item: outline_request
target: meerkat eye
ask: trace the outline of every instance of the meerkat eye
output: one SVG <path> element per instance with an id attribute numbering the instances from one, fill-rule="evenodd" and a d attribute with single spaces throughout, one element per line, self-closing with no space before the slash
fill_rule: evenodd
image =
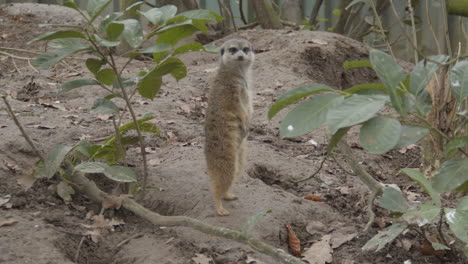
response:
<path id="1" fill-rule="evenodd" d="M 243 47 L 243 52 L 246 54 L 251 50 L 247 47 L 245 47 L 244 49 Z"/>
<path id="2" fill-rule="evenodd" d="M 237 52 L 239 50 L 237 48 L 231 47 L 233 48 L 229 48 L 229 52 L 233 54 Z"/>

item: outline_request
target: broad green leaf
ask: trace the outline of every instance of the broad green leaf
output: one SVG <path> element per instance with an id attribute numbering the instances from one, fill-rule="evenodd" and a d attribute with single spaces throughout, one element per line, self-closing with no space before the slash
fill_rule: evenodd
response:
<path id="1" fill-rule="evenodd" d="M 57 193 L 64 201 L 68 202 L 72 200 L 71 195 L 75 193 L 74 189 L 67 183 L 65 181 L 61 181 L 57 186 Z"/>
<path id="2" fill-rule="evenodd" d="M 122 33 L 123 32 L 125 27 L 123 24 L 117 23 L 111 23 L 106 27 L 107 38 L 112 41 L 116 40 Z"/>
<path id="3" fill-rule="evenodd" d="M 102 39 L 99 35 L 95 34 L 93 36 L 96 42 L 100 45 L 106 47 L 114 47 L 120 45 L 120 40 L 110 41 L 111 40 Z"/>
<path id="4" fill-rule="evenodd" d="M 179 47 L 175 49 L 172 55 L 174 55 L 173 56 L 178 54 L 183 53 L 190 51 L 201 51 L 205 50 L 204 47 L 204 46 L 197 42 L 192 42 L 187 44 L 186 44 Z"/>
<path id="5" fill-rule="evenodd" d="M 423 60 L 416 65 L 411 73 L 410 78 L 410 90 L 412 94 L 417 98 L 415 99 L 422 103 L 426 100 L 430 99 L 430 98 L 425 88 L 429 82 L 432 78 L 435 72 L 439 69 L 440 65 L 437 63 L 432 62 Z M 444 55 L 433 56 L 429 57 L 429 59 L 440 63 L 444 63 L 448 60 L 448 56 Z"/>
<path id="6" fill-rule="evenodd" d="M 89 23 L 91 23 L 96 19 L 98 15 L 100 15 L 105 8 L 113 1 L 111 0 L 88 0 L 87 11 L 90 17 L 90 19 Z"/>
<path id="7" fill-rule="evenodd" d="M 191 19 L 195 19 L 213 22 L 221 22 L 223 19 L 223 17 L 213 11 L 201 9 L 196 9 L 198 10 L 192 10 L 184 12 L 178 15 L 178 16 L 182 16 Z"/>
<path id="8" fill-rule="evenodd" d="M 116 136 L 112 136 L 107 139 L 105 144 L 101 146 L 97 149 L 93 155 L 92 159 L 103 159 L 109 164 L 116 164 L 122 161 L 125 155 L 126 146 L 136 144 L 140 141 L 139 140 L 138 136 L 121 136 L 121 143 L 124 149 L 121 149 L 115 137 Z"/>
<path id="9" fill-rule="evenodd" d="M 173 47 L 169 44 L 165 43 L 157 43 L 152 45 L 151 45 L 147 47 L 140 51 L 140 53 L 151 53 L 164 52 L 168 51 Z"/>
<path id="10" fill-rule="evenodd" d="M 305 85 L 297 87 L 287 92 L 280 97 L 270 108 L 268 114 L 268 118 L 270 119 L 277 114 L 280 110 L 293 103 L 307 96 L 318 93 L 327 91 L 332 92 L 336 92 L 335 90 L 325 85 L 321 84 L 313 84 L 309 85 Z"/>
<path id="11" fill-rule="evenodd" d="M 451 87 L 452 92 L 458 103 L 460 103 L 464 101 L 468 96 L 468 60 L 464 60 L 457 63 L 450 71 Z"/>
<path id="12" fill-rule="evenodd" d="M 218 47 L 211 45 L 205 45 L 204 48 L 205 52 L 217 54 L 221 51 L 220 50 Z"/>
<path id="13" fill-rule="evenodd" d="M 372 50 L 370 54 L 370 59 L 373 68 L 386 87 L 390 96 L 393 107 L 402 115 L 404 115 L 403 103 L 402 98 L 398 95 L 397 90 L 400 82 L 405 81 L 406 75 L 401 67 L 394 61 L 392 57 L 385 53 L 381 51 L 377 50 Z"/>
<path id="14" fill-rule="evenodd" d="M 156 75 L 146 75 L 138 84 L 137 89 L 139 94 L 143 97 L 153 100 L 156 95 L 159 91 L 162 84 L 162 76 Z"/>
<path id="15" fill-rule="evenodd" d="M 60 92 L 61 93 L 67 92 L 73 89 L 84 86 L 91 85 L 97 85 L 100 83 L 93 79 L 79 79 L 75 80 L 69 81 L 61 85 Z"/>
<path id="16" fill-rule="evenodd" d="M 269 213 L 271 213 L 271 210 L 269 210 L 265 212 L 260 212 L 256 214 L 249 218 L 243 226 L 241 230 L 242 233 L 247 234 L 254 228 L 257 223 L 261 220 Z"/>
<path id="17" fill-rule="evenodd" d="M 408 204 L 401 191 L 398 187 L 394 186 L 389 186 L 385 187 L 381 197 L 377 200 L 377 204 L 382 207 L 391 211 L 396 212 L 404 212 L 408 210 Z"/>
<path id="18" fill-rule="evenodd" d="M 99 162 L 87 162 L 79 164 L 75 167 L 75 171 L 78 171 L 86 173 L 103 173 L 107 177 L 118 182 L 136 182 L 136 176 L 134 172 L 130 168 L 122 166 L 116 165 L 111 166 L 105 163 Z"/>
<path id="19" fill-rule="evenodd" d="M 192 25 L 196 27 L 197 29 L 206 34 L 208 33 L 208 28 L 203 20 L 193 19 L 191 19 L 192 23 Z"/>
<path id="20" fill-rule="evenodd" d="M 382 95 L 354 95 L 347 98 L 341 103 L 328 111 L 327 120 L 328 125 L 330 132 L 334 134 L 338 129 L 355 125 L 366 121 L 372 118 L 385 104 L 388 100 L 388 96 Z"/>
<path id="21" fill-rule="evenodd" d="M 67 0 L 69 1 L 66 1 L 62 4 L 65 6 L 73 9 L 78 10 L 80 9 L 78 5 L 72 0 Z"/>
<path id="22" fill-rule="evenodd" d="M 46 69 L 56 64 L 65 58 L 71 55 L 76 52 L 90 49 L 90 46 L 80 43 L 79 39 L 73 38 L 69 38 L 65 39 L 56 39 L 49 42 L 49 46 L 53 47 L 58 49 L 48 51 L 39 55 L 32 63 L 35 66 L 42 69 Z"/>
<path id="23" fill-rule="evenodd" d="M 396 145 L 399 140 L 401 131 L 401 125 L 399 121 L 393 118 L 386 117 L 382 116 L 378 116 L 371 119 L 365 122 L 361 128 L 359 137 L 361 145 L 371 154 L 382 154 L 392 149 Z"/>
<path id="24" fill-rule="evenodd" d="M 93 106 L 92 107 L 91 111 L 95 113 L 102 114 L 115 115 L 119 113 L 119 108 L 110 100 L 108 100 L 103 98 L 99 98 L 97 99 L 96 99 Z"/>
<path id="25" fill-rule="evenodd" d="M 75 145 L 74 148 L 75 150 L 86 157 L 91 158 L 94 154 L 99 147 L 100 149 L 100 146 L 95 144 L 90 143 L 85 141 L 81 141 Z"/>
<path id="26" fill-rule="evenodd" d="M 167 21 L 175 16 L 177 12 L 177 7 L 173 5 L 169 5 L 159 8 L 153 8 L 145 12 L 140 12 L 145 18 L 149 20 L 152 24 L 160 26 L 164 25 Z"/>
<path id="27" fill-rule="evenodd" d="M 375 83 L 367 83 L 369 84 L 364 84 L 356 85 L 352 87 L 345 90 L 343 91 L 348 93 L 367 94 L 384 94 L 388 93 L 386 88 L 383 84 Z"/>
<path id="28" fill-rule="evenodd" d="M 348 5 L 345 9 L 347 10 L 353 6 L 359 3 L 365 3 L 369 0 L 353 0 L 352 2 L 348 4 Z"/>
<path id="29" fill-rule="evenodd" d="M 445 157 L 450 157 L 454 155 L 457 151 L 458 149 L 462 149 L 467 146 L 468 146 L 468 136 L 460 136 L 452 139 L 448 142 L 444 148 L 444 151 Z"/>
<path id="30" fill-rule="evenodd" d="M 441 208 L 440 205 L 425 204 L 421 204 L 415 208 L 410 209 L 402 215 L 402 218 L 409 224 L 416 224 L 420 227 L 421 227 L 432 222 L 437 216 L 439 216 Z"/>
<path id="31" fill-rule="evenodd" d="M 456 158 L 447 161 L 443 163 L 441 167 L 435 176 L 433 185 L 434 189 L 441 193 L 453 190 L 462 185 L 468 181 L 468 158 Z"/>
<path id="32" fill-rule="evenodd" d="M 133 48 L 135 48 L 139 46 L 143 41 L 143 32 L 140 24 L 137 20 L 133 19 L 126 19 L 128 20 L 116 21 L 113 23 L 120 23 L 124 25 L 123 37 L 124 37 L 128 44 Z"/>
<path id="33" fill-rule="evenodd" d="M 49 40 L 67 38 L 79 38 L 86 39 L 86 37 L 83 33 L 76 31 L 69 30 L 67 31 L 60 31 L 48 32 L 44 34 L 29 41 L 27 44 L 30 44 L 38 41 L 45 40 Z"/>
<path id="34" fill-rule="evenodd" d="M 108 166 L 109 168 L 109 165 L 105 163 L 99 162 L 85 162 L 75 166 L 74 171 L 79 171 L 85 173 L 103 173 Z"/>
<path id="35" fill-rule="evenodd" d="M 103 61 L 98 59 L 92 58 L 88 58 L 85 63 L 90 72 L 94 74 L 95 75 L 97 74 L 101 67 L 104 63 Z"/>
<path id="36" fill-rule="evenodd" d="M 439 193 L 435 191 L 432 185 L 424 176 L 419 170 L 407 168 L 405 168 L 401 170 L 401 171 L 408 175 L 412 180 L 416 182 L 425 190 L 427 194 L 429 194 L 434 204 L 440 207 L 441 206 L 441 202 L 440 195 Z"/>
<path id="37" fill-rule="evenodd" d="M 372 65 L 369 60 L 353 60 L 351 61 L 345 61 L 343 64 L 344 71 L 345 70 L 347 70 L 359 68 L 371 68 L 372 66 Z"/>
<path id="38" fill-rule="evenodd" d="M 60 168 L 61 164 L 71 149 L 71 147 L 62 145 L 57 145 L 59 146 L 54 147 L 47 155 L 44 165 L 44 174 L 43 176 L 47 178 L 51 178 L 57 171 Z"/>
<path id="39" fill-rule="evenodd" d="M 281 122 L 280 129 L 280 135 L 282 138 L 287 137 L 294 137 L 301 136 L 321 126 L 326 121 L 327 113 L 330 109 L 342 102 L 344 97 L 337 94 L 321 94 L 315 96 L 300 104 L 291 110 Z"/>
<path id="40" fill-rule="evenodd" d="M 338 130 L 331 138 L 328 145 L 326 153 L 329 154 L 331 154 L 333 150 L 342 138 L 344 137 L 351 127 L 346 127 Z"/>
<path id="41" fill-rule="evenodd" d="M 113 12 L 115 13 L 108 14 L 102 21 L 99 26 L 99 31 L 102 32 L 102 33 L 107 32 L 107 27 L 112 23 L 123 15 L 123 13 L 121 12 Z"/>
<path id="42" fill-rule="evenodd" d="M 445 212 L 445 217 L 448 223 L 451 230 L 455 235 L 458 238 L 465 243 L 468 243 L 468 212 L 450 208 L 444 208 Z"/>
<path id="43" fill-rule="evenodd" d="M 139 125 L 144 124 L 142 123 L 153 119 L 157 117 L 154 114 L 150 113 L 146 113 L 139 119 L 137 121 Z M 122 133 L 123 133 L 130 130 L 135 129 L 135 124 L 134 122 L 130 122 L 126 124 L 125 124 L 120 127 L 119 128 L 119 132 Z M 149 131 L 152 132 L 154 131 Z"/>
<path id="44" fill-rule="evenodd" d="M 401 129 L 401 133 L 399 139 L 397 143 L 394 147 L 394 149 L 398 149 L 402 147 L 417 143 L 417 142 L 423 138 L 429 133 L 429 129 L 423 127 L 411 126 L 402 126 Z"/>
<path id="45" fill-rule="evenodd" d="M 116 75 L 114 71 L 110 68 L 106 68 L 98 71 L 98 72 L 96 75 L 97 80 L 102 83 L 106 85 L 112 85 L 115 79 L 116 79 Z"/>
<path id="46" fill-rule="evenodd" d="M 457 205 L 456 209 L 462 211 L 468 211 L 468 196 L 463 196 L 465 197 L 462 197 L 459 201 L 458 205 Z"/>
<path id="47" fill-rule="evenodd" d="M 198 31 L 198 30 L 195 26 L 191 24 L 191 21 L 187 22 L 185 21 L 180 23 L 165 27 L 161 30 L 154 33 L 159 35 L 156 41 L 156 43 L 167 43 L 173 46 L 181 40 L 186 38 L 190 36 L 194 33 Z"/>
<path id="48" fill-rule="evenodd" d="M 134 3 L 127 7 L 124 12 L 127 12 L 131 10 L 144 4 L 145 4 L 144 1 L 138 1 Z"/>
<path id="49" fill-rule="evenodd" d="M 381 231 L 366 243 L 361 249 L 367 251 L 374 250 L 374 248 L 376 253 L 378 251 L 385 247 L 385 245 L 392 242 L 395 238 L 407 228 L 407 224 L 403 223 L 397 223 L 392 225 Z"/>

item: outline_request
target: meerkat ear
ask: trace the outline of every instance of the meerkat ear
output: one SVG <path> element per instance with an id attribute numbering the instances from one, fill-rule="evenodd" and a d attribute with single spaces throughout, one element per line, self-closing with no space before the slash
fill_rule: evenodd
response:
<path id="1" fill-rule="evenodd" d="M 222 57 L 223 54 L 224 56 L 224 50 L 225 52 L 224 48 L 221 48 L 220 52 Z"/>

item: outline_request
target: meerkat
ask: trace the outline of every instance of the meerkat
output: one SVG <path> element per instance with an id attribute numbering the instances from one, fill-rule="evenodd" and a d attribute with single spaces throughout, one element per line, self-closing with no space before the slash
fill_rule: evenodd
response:
<path id="1" fill-rule="evenodd" d="M 255 56 L 250 42 L 244 39 L 230 39 L 223 44 L 220 51 L 221 58 L 219 68 L 210 88 L 205 125 L 205 151 L 208 173 L 211 183 L 211 189 L 217 214 L 223 216 L 229 215 L 229 211 L 224 208 L 221 199 L 230 200 L 238 199 L 229 190 L 235 182 L 242 174 L 245 168 L 246 158 L 247 137 L 252 116 L 253 108 L 252 102 L 253 92 L 251 85 L 251 69 Z"/>

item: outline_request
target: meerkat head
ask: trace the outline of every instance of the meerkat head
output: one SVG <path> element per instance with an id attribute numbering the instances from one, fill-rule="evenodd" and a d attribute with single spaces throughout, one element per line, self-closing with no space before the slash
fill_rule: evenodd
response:
<path id="1" fill-rule="evenodd" d="M 249 67 L 254 61 L 255 57 L 252 46 L 250 42 L 244 39 L 230 39 L 225 42 L 222 46 L 220 51 L 221 59 L 221 63 L 223 67 L 230 69 L 238 68 L 245 69 Z"/>

